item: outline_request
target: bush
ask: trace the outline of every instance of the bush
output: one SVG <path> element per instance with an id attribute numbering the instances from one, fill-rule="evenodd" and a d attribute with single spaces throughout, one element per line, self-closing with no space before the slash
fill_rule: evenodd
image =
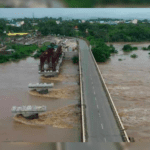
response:
<path id="1" fill-rule="evenodd" d="M 114 49 L 116 48 L 111 44 L 110 47 L 110 53 L 118 53 L 118 51 Z"/>
<path id="2" fill-rule="evenodd" d="M 74 64 L 78 64 L 79 60 L 79 57 L 78 56 L 74 56 L 73 55 L 72 60 Z"/>
<path id="3" fill-rule="evenodd" d="M 150 44 L 148 47 L 148 50 L 150 50 Z"/>
<path id="4" fill-rule="evenodd" d="M 150 56 L 150 53 L 148 53 L 149 54 Z"/>
<path id="5" fill-rule="evenodd" d="M 124 45 L 123 49 L 122 47 L 123 51 L 127 52 L 132 51 L 132 46 L 128 44 L 126 45 Z"/>
<path id="6" fill-rule="evenodd" d="M 139 56 L 135 54 L 133 54 L 129 57 L 136 58 Z"/>
<path id="7" fill-rule="evenodd" d="M 143 47 L 142 50 L 149 50 L 145 47 Z"/>
<path id="8" fill-rule="evenodd" d="M 120 61 L 122 61 L 122 59 L 117 59 Z"/>
<path id="9" fill-rule="evenodd" d="M 3 63 L 9 61 L 9 58 L 8 57 L 4 55 L 0 55 L 0 63 Z"/>
<path id="10" fill-rule="evenodd" d="M 132 50 L 138 50 L 138 47 L 132 47 Z"/>

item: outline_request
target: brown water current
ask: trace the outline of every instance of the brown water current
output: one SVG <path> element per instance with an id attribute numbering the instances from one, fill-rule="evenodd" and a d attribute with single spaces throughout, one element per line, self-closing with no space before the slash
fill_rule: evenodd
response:
<path id="1" fill-rule="evenodd" d="M 107 86 L 114 101 L 122 121 L 126 129 L 127 133 L 129 137 L 134 137 L 135 141 L 150 141 L 150 91 L 149 93 L 150 85 L 150 57 L 148 53 L 150 52 L 150 51 L 144 51 L 143 52 L 142 47 L 147 47 L 150 43 L 130 43 L 133 46 L 139 47 L 137 48 L 139 49 L 131 52 L 123 52 L 122 49 L 124 45 L 129 43 L 111 43 L 115 46 L 114 47 L 120 52 L 117 54 L 112 54 L 111 58 L 105 63 L 98 63 L 100 69 L 102 73 Z M 137 54 L 139 58 L 131 58 L 130 55 L 133 54 Z M 122 59 L 122 61 L 118 61 L 118 59 Z"/>
<path id="2" fill-rule="evenodd" d="M 77 142 L 81 141 L 81 137 L 80 124 L 79 119 L 75 127 L 71 128 L 62 128 L 50 125 L 42 125 L 40 126 L 23 124 L 14 120 L 11 111 L 12 106 L 29 105 L 47 105 L 47 111 L 50 112 L 70 105 L 74 106 L 79 103 L 79 93 L 77 92 L 73 97 L 65 98 L 57 98 L 42 97 L 31 95 L 27 85 L 30 83 L 51 83 L 50 79 L 42 79 L 38 73 L 38 69 L 39 59 L 35 60 L 34 58 L 29 57 L 29 58 L 22 60 L 18 62 L 11 62 L 0 64 L 0 104 L 1 102 L 0 109 L 0 142 L 4 141 L 19 142 Z M 74 74 L 74 78 L 79 79 L 76 77 L 78 74 L 78 66 L 73 64 L 70 60 L 63 62 L 62 68 L 61 72 L 73 76 Z M 73 79 L 73 81 L 68 80 L 65 84 L 64 81 L 55 81 L 53 86 L 57 89 L 60 89 L 64 87 L 67 88 L 68 85 L 77 86 L 77 80 Z"/>

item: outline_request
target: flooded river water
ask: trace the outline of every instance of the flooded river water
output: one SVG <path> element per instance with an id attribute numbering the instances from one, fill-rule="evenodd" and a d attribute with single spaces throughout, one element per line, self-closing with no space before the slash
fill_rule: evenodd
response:
<path id="1" fill-rule="evenodd" d="M 116 49 L 120 53 L 116 54 L 112 54 L 111 58 L 105 63 L 98 63 L 100 69 L 102 73 L 105 80 L 107 86 L 114 101 L 120 116 L 126 129 L 127 133 L 130 137 L 134 137 L 135 141 L 150 141 L 150 91 L 149 93 L 150 85 L 150 57 L 148 53 L 150 52 L 150 51 L 144 51 L 143 52 L 142 47 L 147 47 L 150 43 L 130 43 L 133 46 L 137 46 L 138 48 L 139 49 L 131 52 L 123 52 L 122 49 L 124 45 L 125 44 L 129 44 L 127 43 L 112 43 Z M 137 54 L 139 58 L 134 58 L 136 59 L 130 57 L 131 54 Z M 122 61 L 118 61 L 118 59 L 122 59 Z"/>
<path id="2" fill-rule="evenodd" d="M 64 99 L 66 98 L 60 99 L 54 99 L 46 97 L 43 97 L 33 96 L 29 94 L 28 84 L 31 83 L 46 82 L 49 80 L 41 80 L 40 76 L 38 73 L 38 68 L 39 60 L 35 60 L 34 58 L 29 57 L 29 58 L 22 60 L 18 62 L 9 62 L 4 64 L 0 64 L 0 120 L 0 142 L 4 141 L 19 142 L 76 142 L 81 141 L 80 135 L 81 133 L 80 129 L 74 128 L 56 128 L 49 125 L 39 126 L 32 126 L 20 123 L 14 120 L 12 116 L 11 109 L 13 105 L 17 106 L 24 105 L 46 105 L 47 107 L 47 111 L 55 110 L 59 108 L 65 107 L 69 105 L 76 104 L 78 104 L 78 99 Z M 59 85 L 59 83 L 55 82 L 56 89 Z"/>

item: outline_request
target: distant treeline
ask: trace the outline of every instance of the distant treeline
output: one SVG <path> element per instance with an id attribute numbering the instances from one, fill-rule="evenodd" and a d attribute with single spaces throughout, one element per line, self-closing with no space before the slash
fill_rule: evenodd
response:
<path id="1" fill-rule="evenodd" d="M 143 1 L 139 0 L 85 0 L 87 1 L 83 0 L 65 0 L 65 1 L 68 5 L 70 7 L 86 8 L 89 7 L 87 8 L 94 7 L 96 5 L 110 5 L 125 4 L 130 6 L 130 4 L 139 4 L 139 5 L 141 4 L 145 5 L 143 4 L 147 5 L 145 4 L 150 4 L 150 1 L 148 0 L 141 0 Z"/>
<path id="2" fill-rule="evenodd" d="M 50 22 L 39 24 L 39 32 L 40 30 L 43 35 L 53 34 L 57 34 L 69 36 L 81 36 L 85 38 L 89 36 L 93 36 L 93 37 L 98 39 L 100 38 L 104 40 L 104 42 L 135 42 L 146 41 L 150 41 L 150 23 L 146 23 L 144 24 L 140 23 L 136 24 L 128 23 L 130 24 L 124 24 L 112 25 L 95 23 L 91 24 L 87 22 L 83 23 L 79 23 L 75 20 L 70 22 L 65 21 L 58 25 L 54 22 L 48 21 Z M 73 27 L 78 26 L 78 31 L 75 31 Z M 86 32 L 86 28 L 87 30 L 89 32 Z"/>
<path id="3" fill-rule="evenodd" d="M 130 23 L 128 24 L 124 23 L 120 23 L 116 25 L 102 24 L 98 23 L 94 23 L 92 24 L 87 21 L 84 23 L 80 23 L 78 18 L 77 20 L 73 19 L 68 21 L 64 21 L 59 24 L 56 23 L 56 19 L 52 18 L 51 19 L 47 18 L 44 19 L 46 20 L 39 21 L 41 20 L 37 20 L 38 25 L 33 27 L 28 19 L 25 20 L 25 24 L 23 26 L 19 27 L 7 26 L 5 25 L 6 21 L 0 21 L 0 35 L 4 35 L 3 30 L 14 32 L 28 32 L 28 30 L 33 30 L 37 29 L 45 36 L 51 34 L 56 34 L 68 36 L 81 36 L 85 38 L 89 36 L 94 36 L 94 37 L 99 39 L 100 38 L 104 40 L 104 42 L 135 42 L 150 41 L 150 23 L 148 23 L 148 21 L 145 23 L 138 22 L 138 24 L 134 24 Z M 78 31 L 75 31 L 74 28 L 76 26 L 78 27 Z"/>

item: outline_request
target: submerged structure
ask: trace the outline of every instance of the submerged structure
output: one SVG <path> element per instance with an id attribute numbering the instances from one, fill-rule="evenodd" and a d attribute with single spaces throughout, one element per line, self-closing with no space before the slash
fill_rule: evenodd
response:
<path id="1" fill-rule="evenodd" d="M 54 85 L 54 83 L 46 84 L 48 83 L 37 83 L 35 84 L 29 83 L 28 88 L 33 89 L 31 90 L 35 90 L 41 94 L 47 94 L 48 93 L 48 89 L 53 87 Z"/>
<path id="2" fill-rule="evenodd" d="M 13 106 L 11 110 L 12 114 L 15 115 L 21 115 L 27 119 L 37 119 L 38 118 L 38 114 L 42 112 L 45 112 L 47 110 L 46 107 L 47 106 L 37 106 L 33 105 L 35 106 L 27 105 L 29 106 L 20 106 L 16 107 L 18 106 Z"/>

